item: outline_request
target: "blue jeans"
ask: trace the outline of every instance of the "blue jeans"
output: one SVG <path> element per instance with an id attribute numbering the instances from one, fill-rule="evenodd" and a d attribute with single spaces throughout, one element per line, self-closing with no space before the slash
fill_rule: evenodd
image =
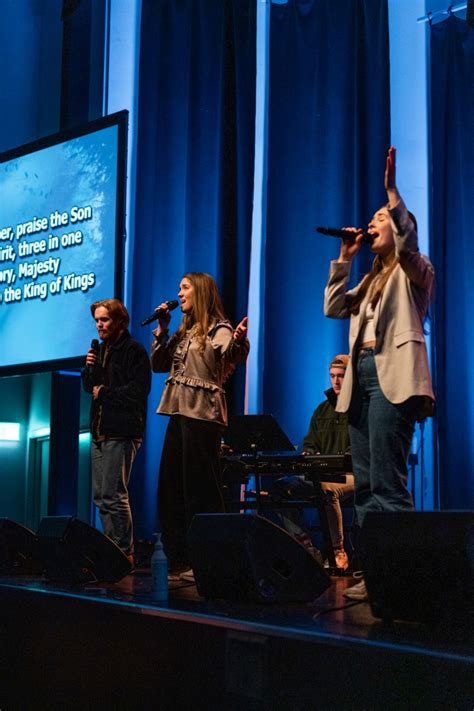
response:
<path id="1" fill-rule="evenodd" d="M 391 403 L 384 395 L 379 385 L 373 349 L 367 349 L 359 353 L 356 367 L 357 373 L 349 414 L 349 432 L 356 489 L 355 494 L 355 504 L 359 525 L 362 525 L 365 515 L 369 511 L 404 511 L 413 509 L 413 501 L 407 486 L 407 459 L 409 452 L 418 410 L 418 398 L 412 398 L 398 405 Z"/>
<path id="2" fill-rule="evenodd" d="M 128 440 L 111 439 L 99 442 L 93 441 L 91 447 L 92 479 L 93 496 L 94 504 L 98 507 L 104 534 L 120 547 L 127 556 L 133 554 L 133 531 L 132 518 L 128 492 L 128 486 L 133 462 L 140 445 L 138 441 Z"/>

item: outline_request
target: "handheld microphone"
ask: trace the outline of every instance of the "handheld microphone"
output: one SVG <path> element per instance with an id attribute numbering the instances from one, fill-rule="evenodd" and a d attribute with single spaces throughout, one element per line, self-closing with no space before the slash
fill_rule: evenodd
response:
<path id="1" fill-rule="evenodd" d="M 157 309 L 151 315 L 146 318 L 141 322 L 141 326 L 145 326 L 151 323 L 156 320 L 165 313 L 165 309 Z M 180 303 L 176 300 L 171 300 L 166 302 L 167 310 L 170 311 L 176 309 Z"/>
<path id="2" fill-rule="evenodd" d="M 316 227 L 315 230 L 320 233 L 326 235 L 335 237 L 348 239 L 355 242 L 355 238 L 359 235 L 348 230 L 343 229 L 339 228 L 323 227 Z M 362 232 L 362 242 L 372 243 L 373 238 L 370 234 L 366 232 Z"/>
<path id="3" fill-rule="evenodd" d="M 100 351 L 99 340 L 94 338 L 91 342 L 90 347 L 90 351 L 91 349 L 96 357 L 96 363 L 92 364 L 88 364 L 87 367 L 91 373 L 94 372 L 95 368 L 99 365 L 99 357 Z"/>

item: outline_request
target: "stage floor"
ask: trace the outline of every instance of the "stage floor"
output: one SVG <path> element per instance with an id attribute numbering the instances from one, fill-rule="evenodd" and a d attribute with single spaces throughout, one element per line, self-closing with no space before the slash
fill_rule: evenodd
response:
<path id="1" fill-rule="evenodd" d="M 333 577 L 331 587 L 311 603 L 269 604 L 201 599 L 192 583 L 171 583 L 168 602 L 154 602 L 149 570 L 139 570 L 114 584 L 77 585 L 52 583 L 43 578 L 2 576 L 0 580 L 1 622 L 8 650 L 0 658 L 1 669 L 5 673 L 2 709 L 20 700 L 30 708 L 89 708 L 89 692 L 98 703 L 104 692 L 104 677 L 110 682 L 107 698 L 113 698 L 115 708 L 295 709 L 455 708 L 472 710 L 474 706 L 474 646 L 471 620 L 458 627 L 434 626 L 397 621 L 389 625 L 373 617 L 368 603 L 352 603 L 341 595 L 345 587 L 356 582 L 350 577 Z M 85 687 L 78 681 L 85 673 L 88 683 Z M 153 697 L 153 689 L 159 691 L 159 701 Z"/>
<path id="2" fill-rule="evenodd" d="M 342 595 L 344 589 L 358 581 L 349 576 L 332 578 L 331 587 L 311 603 L 268 604 L 222 600 L 206 600 L 200 597 L 194 584 L 186 582 L 169 582 L 169 601 L 155 601 L 151 588 L 151 577 L 148 569 L 138 570 L 118 582 L 82 585 L 53 583 L 42 577 L 23 576 L 19 577 L 6 576 L 0 577 L 0 594 L 6 590 L 22 591 L 55 598 L 69 598 L 82 602 L 88 601 L 104 605 L 113 605 L 134 613 L 191 621 L 208 625 L 224 626 L 243 631 L 297 638 L 325 638 L 342 639 L 355 645 L 404 646 L 406 650 L 463 659 L 474 663 L 474 644 L 469 627 L 429 626 L 411 622 L 395 621 L 390 625 L 372 616 L 369 603 L 350 601 Z"/>

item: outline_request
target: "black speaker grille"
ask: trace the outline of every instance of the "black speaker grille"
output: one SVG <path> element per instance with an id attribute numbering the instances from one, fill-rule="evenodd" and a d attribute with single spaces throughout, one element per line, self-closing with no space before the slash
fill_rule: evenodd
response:
<path id="1" fill-rule="evenodd" d="M 259 515 L 253 514 L 201 514 L 194 517 L 188 535 L 188 542 L 198 591 L 203 597 L 266 602 L 311 601 L 318 597 L 330 584 L 330 579 L 322 567 L 304 547 L 284 530 Z"/>

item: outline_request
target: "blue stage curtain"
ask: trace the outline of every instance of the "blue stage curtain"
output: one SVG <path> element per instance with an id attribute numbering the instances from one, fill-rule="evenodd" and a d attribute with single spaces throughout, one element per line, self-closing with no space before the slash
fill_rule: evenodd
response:
<path id="1" fill-rule="evenodd" d="M 132 311 L 136 324 L 163 300 L 175 298 L 182 275 L 188 271 L 206 271 L 217 279 L 227 314 L 235 325 L 247 312 L 252 205 L 255 102 L 255 0 L 144 0 L 142 8 L 136 211 Z M 132 493 L 139 530 L 150 531 L 155 516 L 157 476 L 166 418 L 153 414 L 163 389 L 164 376 L 155 375 L 149 402 L 149 417 L 144 448 L 137 462 L 137 476 L 132 477 Z M 229 383 L 229 404 L 240 413 L 243 408 L 245 370 L 240 367 Z M 172 330 L 179 325 L 180 311 L 175 311 L 171 324 Z M 141 339 L 151 341 L 151 326 L 145 337 Z"/>
<path id="2" fill-rule="evenodd" d="M 383 180 L 386 153 L 390 142 L 390 102 L 388 13 L 386 0 L 290 0 L 287 5 L 273 5 L 271 13 L 268 220 L 266 269 L 264 409 L 275 416 L 295 443 L 301 443 L 316 404 L 323 399 L 323 390 L 329 386 L 328 365 L 334 354 L 348 352 L 348 321 L 333 321 L 323 316 L 323 293 L 331 259 L 338 256 L 340 241 L 314 233 L 315 226 L 366 226 L 376 209 L 386 202 Z M 353 269 L 353 277 L 358 279 L 368 269 L 373 257 L 365 247 Z"/>
<path id="3" fill-rule="evenodd" d="M 443 508 L 474 509 L 474 380 L 471 362 L 474 350 L 474 339 L 472 326 L 473 306 L 474 262 L 471 255 L 471 245 L 473 237 L 474 173 L 474 32 L 463 19 L 452 16 L 445 21 L 431 27 L 431 111 L 433 182 L 432 203 L 433 255 L 437 276 L 437 290 L 435 302 L 435 314 L 437 418 L 439 427 L 439 465 L 441 504 Z"/>

